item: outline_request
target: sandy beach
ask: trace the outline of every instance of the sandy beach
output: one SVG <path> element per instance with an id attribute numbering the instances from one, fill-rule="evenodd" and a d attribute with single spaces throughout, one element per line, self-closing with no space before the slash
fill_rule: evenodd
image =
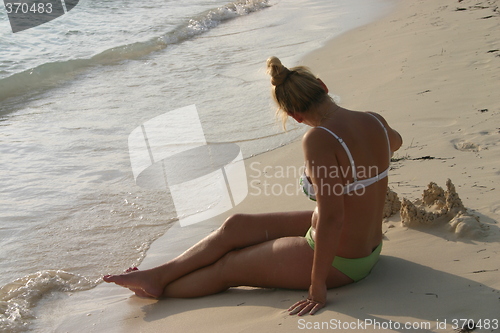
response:
<path id="1" fill-rule="evenodd" d="M 198 299 L 149 300 L 137 297 L 127 290 L 113 285 L 102 284 L 92 290 L 42 301 L 58 303 L 46 314 L 42 303 L 39 307 L 40 331 L 77 332 L 294 332 L 309 330 L 367 332 L 451 332 L 467 320 L 472 320 L 478 327 L 475 332 L 500 332 L 500 224 L 500 168 L 500 100 L 498 93 L 500 74 L 500 1 L 444 0 L 401 0 L 388 16 L 336 38 L 302 60 L 301 64 L 308 66 L 329 86 L 331 92 L 340 97 L 340 104 L 348 109 L 379 112 L 403 137 L 403 146 L 394 156 L 388 185 L 403 203 L 404 214 L 397 211 L 384 222 L 384 246 L 381 258 L 369 276 L 358 283 L 329 291 L 329 304 L 315 316 L 289 316 L 286 309 L 297 300 L 307 296 L 307 292 L 272 289 L 236 288 L 224 293 Z M 152 267 L 173 258 L 220 225 L 226 217 L 236 212 L 264 212 L 312 209 L 314 204 L 299 193 L 277 193 L 277 189 L 297 182 L 296 173 L 278 174 L 279 166 L 297 171 L 303 163 L 300 141 L 246 160 L 250 195 L 236 208 L 208 221 L 183 228 L 176 225 L 152 245 L 139 269 Z M 450 178 L 456 190 L 446 187 Z M 463 206 L 458 208 L 457 194 Z"/>

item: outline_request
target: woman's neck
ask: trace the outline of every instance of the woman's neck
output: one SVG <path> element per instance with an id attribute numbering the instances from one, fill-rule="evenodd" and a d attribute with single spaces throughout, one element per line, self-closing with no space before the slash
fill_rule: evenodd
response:
<path id="1" fill-rule="evenodd" d="M 313 127 L 319 126 L 323 126 L 327 122 L 333 118 L 342 108 L 329 99 L 326 100 L 326 101 L 319 105 L 315 108 L 311 109 L 307 114 L 307 119 L 303 122 Z"/>

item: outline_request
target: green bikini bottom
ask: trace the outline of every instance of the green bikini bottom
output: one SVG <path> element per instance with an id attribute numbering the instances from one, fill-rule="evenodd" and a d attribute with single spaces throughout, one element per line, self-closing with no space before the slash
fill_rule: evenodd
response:
<path id="1" fill-rule="evenodd" d="M 334 259 L 332 266 L 336 268 L 341 272 L 356 282 L 366 277 L 370 272 L 374 266 L 377 262 L 379 258 L 382 247 L 382 241 L 370 255 L 362 258 L 350 259 L 337 256 Z M 315 242 L 311 234 L 311 227 L 307 232 L 305 236 L 306 240 L 313 250 L 315 246 Z"/>

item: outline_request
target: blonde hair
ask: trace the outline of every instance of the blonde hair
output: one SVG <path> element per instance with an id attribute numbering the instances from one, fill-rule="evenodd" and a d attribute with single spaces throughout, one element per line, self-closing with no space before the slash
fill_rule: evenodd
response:
<path id="1" fill-rule="evenodd" d="M 305 113 L 312 107 L 321 104 L 325 99 L 329 97 L 323 86 L 317 78 L 311 72 L 307 67 L 300 66 L 289 69 L 284 66 L 278 58 L 273 56 L 267 60 L 267 73 L 271 76 L 272 92 L 273 97 L 278 106 L 276 114 L 282 120 L 284 128 L 288 116 L 297 113 Z"/>

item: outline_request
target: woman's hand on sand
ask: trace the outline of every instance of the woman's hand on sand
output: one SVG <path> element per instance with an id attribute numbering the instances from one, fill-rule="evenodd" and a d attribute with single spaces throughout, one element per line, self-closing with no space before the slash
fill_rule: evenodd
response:
<path id="1" fill-rule="evenodd" d="M 288 310 L 290 315 L 296 315 L 301 316 L 308 313 L 313 316 L 315 313 L 326 305 L 327 290 L 326 286 L 322 287 L 319 291 L 314 291 L 312 285 L 309 290 L 309 297 L 305 300 L 299 301 L 292 305 Z"/>
<path id="2" fill-rule="evenodd" d="M 313 315 L 319 310 L 325 306 L 325 303 L 319 303 L 319 302 L 308 299 L 297 302 L 288 309 L 290 315 L 296 315 L 301 316 L 308 313 L 311 315 Z"/>

